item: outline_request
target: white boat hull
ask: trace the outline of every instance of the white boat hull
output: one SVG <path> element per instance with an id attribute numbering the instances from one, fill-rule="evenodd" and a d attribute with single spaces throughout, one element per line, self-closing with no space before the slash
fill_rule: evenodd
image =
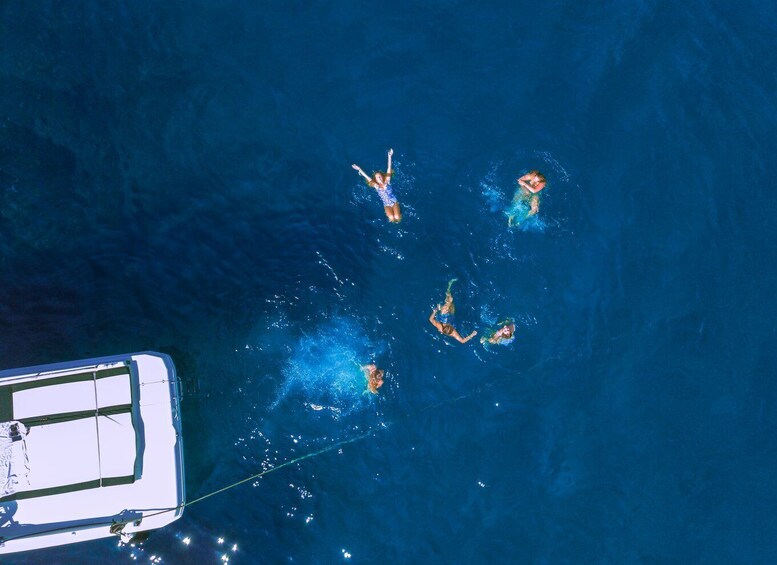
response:
<path id="1" fill-rule="evenodd" d="M 167 355 L 145 352 L 0 372 L 0 422 L 8 422 L 16 435 L 6 441 L 5 458 L 10 478 L 0 495 L 0 554 L 17 552 L 119 535 L 126 541 L 133 534 L 157 529 L 174 521 L 182 514 L 185 497 L 179 385 L 173 364 Z"/>

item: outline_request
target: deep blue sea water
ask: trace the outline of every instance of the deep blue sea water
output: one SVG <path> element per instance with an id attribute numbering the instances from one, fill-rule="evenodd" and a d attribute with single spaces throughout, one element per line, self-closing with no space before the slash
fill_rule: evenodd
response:
<path id="1" fill-rule="evenodd" d="M 2 2 L 0 21 L 0 367 L 8 368 L 148 349 L 171 353 L 185 382 L 184 421 L 187 491 L 191 499 L 271 466 L 371 433 L 189 508 L 178 522 L 155 533 L 140 549 L 100 541 L 3 559 L 3 563 L 222 563 L 366 563 L 777 563 L 777 393 L 774 153 L 777 142 L 777 8 L 765 2 L 464 3 L 250 2 Z M 476 340 L 461 346 L 436 333 L 426 319 L 453 276 L 459 326 L 481 332 L 508 315 L 518 323 L 513 346 L 485 350 Z M 534 167 L 549 177 L 538 223 L 508 231 L 504 214 L 518 176 Z M 349 166 L 381 169 L 388 147 L 395 148 L 396 187 L 405 217 L 399 226 L 387 223 L 379 202 Z M 375 359 L 388 375 L 379 396 L 365 395 L 357 364 Z"/>

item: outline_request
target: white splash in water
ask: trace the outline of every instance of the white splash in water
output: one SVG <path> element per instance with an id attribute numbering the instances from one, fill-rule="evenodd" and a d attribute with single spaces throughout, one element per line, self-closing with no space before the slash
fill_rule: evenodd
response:
<path id="1" fill-rule="evenodd" d="M 372 343 L 361 326 L 351 318 L 337 317 L 318 327 L 310 335 L 306 332 L 299 340 L 282 370 L 285 378 L 273 407 L 292 395 L 300 394 L 304 405 L 317 412 L 329 411 L 335 418 L 369 404 L 370 398 L 365 394 L 366 382 L 361 366 L 372 361 L 383 349 L 383 345 Z"/>

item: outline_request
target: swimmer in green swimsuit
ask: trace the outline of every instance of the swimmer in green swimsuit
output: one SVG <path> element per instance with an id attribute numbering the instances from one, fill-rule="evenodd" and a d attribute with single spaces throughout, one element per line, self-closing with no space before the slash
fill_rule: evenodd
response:
<path id="1" fill-rule="evenodd" d="M 465 343 L 477 335 L 477 331 L 474 331 L 466 337 L 461 336 L 454 326 L 454 322 L 455 307 L 451 291 L 452 284 L 458 279 L 452 279 L 449 283 L 447 288 L 445 302 L 441 305 L 436 306 L 433 310 L 429 318 L 430 323 L 441 333 L 452 337 L 461 343 Z"/>
<path id="2" fill-rule="evenodd" d="M 545 188 L 547 182 L 545 176 L 537 170 L 533 170 L 517 179 L 519 187 L 514 196 L 511 205 L 505 213 L 508 217 L 508 226 L 516 225 L 534 215 L 539 211 L 539 192 Z"/>
<path id="3" fill-rule="evenodd" d="M 358 165 L 354 164 L 352 166 L 360 175 L 364 177 L 368 185 L 375 188 L 384 206 L 384 210 L 390 222 L 397 223 L 401 221 L 402 217 L 399 203 L 394 195 L 390 185 L 392 174 L 393 176 L 392 163 L 393 149 L 389 149 L 388 154 L 388 158 L 387 173 L 377 172 L 371 177 L 364 172 Z"/>
<path id="4" fill-rule="evenodd" d="M 515 323 L 511 320 L 506 320 L 499 323 L 499 328 L 488 337 L 485 336 L 481 338 L 481 343 L 485 344 L 504 345 L 509 345 L 514 341 L 515 335 Z"/>

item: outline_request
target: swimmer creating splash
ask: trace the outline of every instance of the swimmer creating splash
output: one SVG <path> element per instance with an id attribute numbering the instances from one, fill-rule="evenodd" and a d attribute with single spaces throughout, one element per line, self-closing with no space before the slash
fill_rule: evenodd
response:
<path id="1" fill-rule="evenodd" d="M 513 198 L 511 205 L 505 213 L 508 217 L 508 226 L 516 225 L 525 220 L 538 213 L 540 200 L 539 194 L 545 187 L 547 183 L 545 176 L 537 170 L 533 170 L 517 179 L 519 186 Z M 516 222 L 516 216 L 521 217 Z"/>
<path id="2" fill-rule="evenodd" d="M 451 291 L 452 284 L 458 280 L 453 278 L 448 285 L 444 304 L 435 306 L 429 318 L 430 323 L 442 334 L 452 337 L 461 343 L 465 343 L 477 335 L 477 331 L 474 331 L 466 337 L 461 336 L 454 326 L 454 319 L 455 307 Z"/>
<path id="3" fill-rule="evenodd" d="M 400 222 L 402 218 L 400 206 L 391 188 L 390 182 L 393 174 L 392 163 L 393 149 L 389 149 L 387 169 L 385 173 L 379 171 L 374 173 L 373 178 L 366 174 L 358 165 L 354 164 L 352 166 L 360 175 L 364 177 L 368 185 L 376 189 L 383 204 L 386 215 L 390 222 L 395 223 Z"/>
<path id="4" fill-rule="evenodd" d="M 361 367 L 367 380 L 367 389 L 374 394 L 378 394 L 378 390 L 383 384 L 384 371 L 382 369 L 378 369 L 375 364 L 369 364 Z"/>

